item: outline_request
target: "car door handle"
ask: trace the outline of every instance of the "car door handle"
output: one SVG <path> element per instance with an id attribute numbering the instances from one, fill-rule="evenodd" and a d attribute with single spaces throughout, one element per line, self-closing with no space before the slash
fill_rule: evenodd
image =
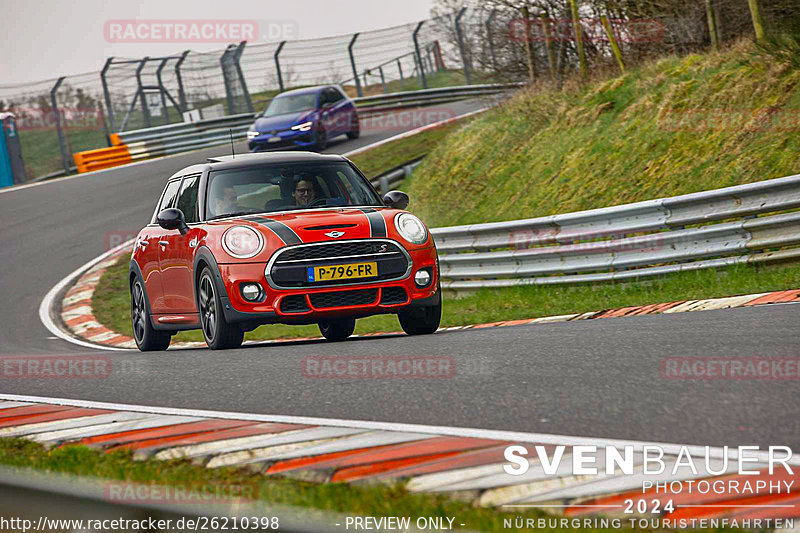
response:
<path id="1" fill-rule="evenodd" d="M 158 243 L 162 246 L 167 246 L 169 243 L 169 241 L 159 240 Z"/>
<path id="2" fill-rule="evenodd" d="M 140 240 L 138 241 L 137 242 L 138 246 L 145 248 L 148 246 L 149 242 L 145 240 Z"/>

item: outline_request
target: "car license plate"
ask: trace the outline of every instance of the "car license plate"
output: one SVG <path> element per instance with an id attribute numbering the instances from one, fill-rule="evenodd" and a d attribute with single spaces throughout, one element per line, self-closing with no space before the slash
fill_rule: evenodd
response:
<path id="1" fill-rule="evenodd" d="M 270 143 L 279 142 L 281 141 L 281 138 L 277 136 L 272 137 L 268 138 L 268 142 Z"/>
<path id="2" fill-rule="evenodd" d="M 366 263 L 358 263 L 334 265 L 323 266 L 307 267 L 308 282 L 315 282 L 336 280 L 360 278 L 374 277 L 378 276 L 377 262 L 368 262 Z"/>

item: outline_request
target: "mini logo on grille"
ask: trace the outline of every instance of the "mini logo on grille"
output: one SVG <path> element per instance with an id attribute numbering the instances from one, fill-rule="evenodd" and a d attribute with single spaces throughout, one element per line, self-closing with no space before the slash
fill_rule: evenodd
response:
<path id="1" fill-rule="evenodd" d="M 337 238 L 342 236 L 343 234 L 344 236 L 344 232 L 336 231 L 335 230 L 330 232 L 323 234 L 332 238 Z"/>

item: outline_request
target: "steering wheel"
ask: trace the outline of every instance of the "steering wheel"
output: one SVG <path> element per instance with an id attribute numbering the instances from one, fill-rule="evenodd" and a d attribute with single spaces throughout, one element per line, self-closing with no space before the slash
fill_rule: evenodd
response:
<path id="1" fill-rule="evenodd" d="M 328 198 L 320 198 L 307 205 L 310 207 L 312 207 L 316 205 L 327 205 Z"/>

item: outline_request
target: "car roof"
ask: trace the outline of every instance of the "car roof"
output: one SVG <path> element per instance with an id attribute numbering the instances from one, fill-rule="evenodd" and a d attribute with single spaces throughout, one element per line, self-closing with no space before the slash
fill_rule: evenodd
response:
<path id="1" fill-rule="evenodd" d="M 208 158 L 208 162 L 211 170 L 225 170 L 250 167 L 273 163 L 276 164 L 302 162 L 345 161 L 346 158 L 337 154 L 320 154 L 312 152 L 302 151 L 278 151 L 274 152 L 236 154 L 235 156 L 227 155 Z"/>
<path id="2" fill-rule="evenodd" d="M 329 85 L 321 85 L 319 86 L 305 87 L 282 92 L 275 96 L 276 98 L 288 95 L 297 95 L 307 93 L 316 93 L 320 91 L 329 87 Z"/>

